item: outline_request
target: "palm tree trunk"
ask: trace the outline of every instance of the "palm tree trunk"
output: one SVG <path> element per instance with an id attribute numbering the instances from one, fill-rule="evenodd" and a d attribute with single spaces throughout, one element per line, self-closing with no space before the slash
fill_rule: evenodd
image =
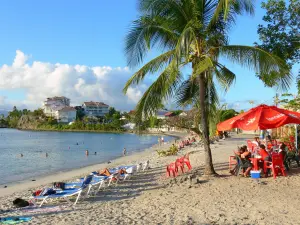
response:
<path id="1" fill-rule="evenodd" d="M 202 135 L 204 144 L 205 156 L 205 167 L 204 174 L 207 175 L 215 175 L 216 173 L 213 166 L 212 157 L 210 146 L 209 133 L 209 128 L 208 119 L 207 108 L 205 99 L 206 97 L 206 84 L 205 80 L 206 78 L 205 73 L 204 73 L 200 75 L 199 80 L 200 105 L 201 119 Z"/>

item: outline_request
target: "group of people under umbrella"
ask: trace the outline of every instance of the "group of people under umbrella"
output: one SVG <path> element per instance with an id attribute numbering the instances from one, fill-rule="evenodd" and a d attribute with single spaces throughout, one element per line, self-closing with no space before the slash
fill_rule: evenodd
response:
<path id="1" fill-rule="evenodd" d="M 248 176 L 251 170 L 256 171 L 262 168 L 266 177 L 270 171 L 275 169 L 271 165 L 276 163 L 277 159 L 281 160 L 280 164 L 284 164 L 285 169 L 281 168 L 282 174 L 285 175 L 284 169 L 289 171 L 289 164 L 291 160 L 295 160 L 298 166 L 300 166 L 298 156 L 295 154 L 288 155 L 289 151 L 295 150 L 295 145 L 290 143 L 281 143 L 271 139 L 269 135 L 265 140 L 261 140 L 257 137 L 252 141 L 248 140 L 247 147 L 246 145 L 239 148 L 235 153 L 235 160 L 241 160 L 244 176 Z M 300 113 L 279 108 L 275 106 L 260 105 L 254 108 L 253 108 L 246 112 L 223 122 L 219 123 L 217 127 L 219 131 L 227 131 L 236 128 L 243 130 L 266 130 L 280 127 L 287 124 L 300 124 Z M 234 174 L 239 174 L 239 169 L 236 165 L 230 172 Z"/>

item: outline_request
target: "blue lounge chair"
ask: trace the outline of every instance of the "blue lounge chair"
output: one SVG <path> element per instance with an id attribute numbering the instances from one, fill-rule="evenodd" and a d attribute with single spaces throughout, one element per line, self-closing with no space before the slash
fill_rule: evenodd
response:
<path id="1" fill-rule="evenodd" d="M 41 204 L 38 206 L 40 207 L 49 200 L 52 199 L 58 199 L 62 198 L 66 200 L 71 206 L 72 204 L 72 203 L 69 199 L 69 197 L 73 196 L 77 196 L 77 197 L 73 205 L 76 205 L 80 197 L 83 190 L 91 186 L 88 184 L 90 184 L 93 178 L 93 175 L 90 175 L 86 177 L 80 188 L 69 188 L 65 190 L 59 191 L 58 191 L 54 194 L 49 195 L 45 196 L 32 196 L 32 198 L 31 199 L 33 204 L 36 205 L 37 200 L 42 200 Z"/>

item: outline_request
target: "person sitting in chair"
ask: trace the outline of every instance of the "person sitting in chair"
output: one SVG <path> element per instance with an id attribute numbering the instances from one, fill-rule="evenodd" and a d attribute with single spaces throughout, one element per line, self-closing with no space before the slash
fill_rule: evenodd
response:
<path id="1" fill-rule="evenodd" d="M 252 165 L 250 160 L 251 156 L 251 152 L 248 151 L 247 146 L 243 146 L 244 151 L 241 155 L 241 157 L 243 164 L 243 168 L 246 169 L 244 173 L 243 172 L 244 177 L 247 177 L 249 174 L 252 168 Z"/>
<path id="2" fill-rule="evenodd" d="M 257 146 L 260 146 L 261 143 L 260 142 L 259 137 L 255 137 L 253 141 L 251 142 Z"/>
<path id="3" fill-rule="evenodd" d="M 287 160 L 287 153 L 286 148 L 287 146 L 283 143 L 282 143 L 279 148 L 279 155 L 280 155 L 286 170 L 289 171 L 289 166 Z"/>
<path id="4" fill-rule="evenodd" d="M 271 161 L 271 158 L 269 154 L 266 150 L 265 145 L 261 144 L 260 147 L 259 153 L 263 160 L 266 161 Z"/>
<path id="5" fill-rule="evenodd" d="M 252 154 L 248 151 L 247 146 L 241 146 L 243 147 L 239 148 L 238 152 L 235 152 L 236 156 L 241 158 L 241 165 L 239 165 L 237 164 L 234 169 L 229 172 L 234 175 L 239 168 L 240 167 L 242 167 L 243 171 L 243 176 L 246 177 L 249 175 L 251 168 L 252 170 L 252 165 L 250 159 L 251 155 Z M 237 173 L 236 175 L 238 175 Z"/>

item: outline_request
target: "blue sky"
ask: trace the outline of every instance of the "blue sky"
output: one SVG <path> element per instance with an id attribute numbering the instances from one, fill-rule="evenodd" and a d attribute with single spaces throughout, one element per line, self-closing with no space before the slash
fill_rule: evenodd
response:
<path id="1" fill-rule="evenodd" d="M 84 2 L 80 0 L 56 0 L 48 1 L 32 0 L 28 1 L 8 0 L 3 0 L 0 9 L 0 26 L 2 31 L 0 37 L 0 67 L 4 64 L 12 65 L 13 61 L 16 56 L 16 50 L 22 51 L 26 56 L 28 65 L 35 61 L 43 62 L 49 70 L 57 63 L 71 65 L 84 65 L 90 67 L 102 67 L 107 66 L 114 68 L 127 66 L 123 51 L 125 35 L 129 28 L 130 22 L 137 17 L 136 0 L 92 0 Z M 222 98 L 239 109 L 249 108 L 249 104 L 245 103 L 249 100 L 254 100 L 258 103 L 270 103 L 275 91 L 264 86 L 255 76 L 253 72 L 227 62 L 227 66 L 237 74 L 237 80 L 235 84 L 225 96 L 222 93 Z M 260 1 L 256 1 L 256 17 L 239 17 L 237 24 L 231 31 L 230 40 L 231 44 L 251 45 L 258 40 L 257 33 L 257 27 L 264 13 L 260 6 Z M 30 93 L 29 85 L 14 85 L 13 87 L 9 84 L 0 86 L 0 106 L 6 104 L 18 104 L 23 105 L 32 104 L 39 92 Z M 115 73 L 110 73 L 112 88 L 114 83 L 119 81 L 112 78 Z M 59 89 L 52 94 L 64 94 L 63 90 Z M 134 90 L 136 95 L 140 96 L 140 90 Z M 290 92 L 296 92 L 295 84 Z M 41 98 L 36 100 L 40 104 Z M 2 75 L 0 73 L 0 85 Z M 96 100 L 100 98 L 105 95 L 101 95 Z M 5 79 L 10 78 L 6 75 Z"/>

